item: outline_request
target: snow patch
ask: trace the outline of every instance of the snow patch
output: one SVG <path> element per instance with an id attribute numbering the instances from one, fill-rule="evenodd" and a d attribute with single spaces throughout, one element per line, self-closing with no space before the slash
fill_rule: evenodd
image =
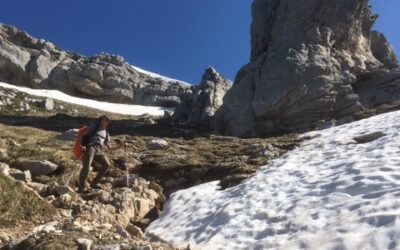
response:
<path id="1" fill-rule="evenodd" d="M 97 101 L 89 99 L 75 97 L 66 94 L 57 90 L 39 89 L 33 89 L 25 87 L 22 87 L 0 82 L 0 87 L 12 89 L 32 95 L 36 96 L 53 98 L 54 99 L 69 103 L 87 107 L 96 109 L 108 112 L 126 115 L 141 115 L 146 114 L 154 116 L 163 116 L 165 111 L 173 111 L 173 109 L 158 107 L 145 106 L 114 103 Z"/>
<path id="2" fill-rule="evenodd" d="M 130 65 L 133 69 L 139 72 L 147 75 L 153 78 L 159 78 L 166 81 L 171 82 L 177 82 L 186 85 L 192 85 L 192 84 L 179 80 L 166 77 L 152 72 L 147 71 L 138 67 L 131 65 Z"/>
<path id="3" fill-rule="evenodd" d="M 303 142 L 300 147 L 273 161 L 270 165 L 262 167 L 259 172 L 239 185 L 222 191 L 218 189 L 218 182 L 208 183 L 174 193 L 165 205 L 160 217 L 149 226 L 146 232 L 147 237 L 154 236 L 177 246 L 184 247 L 189 243 L 197 249 L 360 249 L 400 249 L 400 110 L 326 130 L 304 134 L 315 139 Z M 380 131 L 384 136 L 366 143 L 359 144 L 352 138 Z"/>

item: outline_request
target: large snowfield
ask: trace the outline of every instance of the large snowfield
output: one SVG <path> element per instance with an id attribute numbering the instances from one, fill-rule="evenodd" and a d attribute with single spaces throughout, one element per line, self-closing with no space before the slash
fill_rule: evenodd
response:
<path id="1" fill-rule="evenodd" d="M 173 110 L 159 107 L 155 107 L 123 104 L 106 102 L 97 101 L 89 99 L 75 97 L 68 95 L 56 90 L 38 89 L 33 89 L 25 87 L 22 87 L 0 82 L 0 87 L 12 89 L 32 95 L 42 97 L 46 97 L 51 98 L 65 102 L 69 103 L 83 106 L 100 110 L 108 112 L 121 114 L 126 115 L 141 115 L 146 114 L 154 116 L 163 116 L 165 110 Z"/>
<path id="2" fill-rule="evenodd" d="M 400 249 L 400 110 L 322 131 L 311 132 L 304 135 L 314 138 L 303 142 L 301 146 L 264 167 L 255 175 L 237 186 L 221 191 L 217 182 L 208 183 L 174 193 L 166 204 L 160 218 L 152 223 L 146 231 L 148 237 L 155 237 L 178 246 L 185 247 L 189 243 L 195 249 L 347 249 Z M 387 135 L 373 141 L 362 144 L 357 143 L 352 139 L 358 136 L 380 131 Z"/>

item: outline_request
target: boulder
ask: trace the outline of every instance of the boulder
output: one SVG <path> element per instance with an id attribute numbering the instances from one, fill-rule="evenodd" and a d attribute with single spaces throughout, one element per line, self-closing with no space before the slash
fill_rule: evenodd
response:
<path id="1" fill-rule="evenodd" d="M 205 72 L 199 85 L 192 87 L 192 95 L 186 95 L 187 98 L 182 100 L 181 104 L 177 107 L 172 120 L 179 123 L 202 124 L 208 125 L 215 113 L 222 104 L 223 102 L 223 98 L 232 85 L 230 81 L 224 80 L 214 68 L 210 67 Z"/>
<path id="2" fill-rule="evenodd" d="M 76 242 L 78 246 L 78 250 L 90 250 L 93 243 L 93 241 L 88 239 L 82 238 L 80 238 L 76 240 Z"/>
<path id="3" fill-rule="evenodd" d="M 360 144 L 365 143 L 371 142 L 380 138 L 386 136 L 386 134 L 380 131 L 376 131 L 378 132 L 369 133 L 355 137 L 354 136 L 353 140 Z"/>
<path id="4" fill-rule="evenodd" d="M 189 84 L 150 73 L 130 65 L 120 56 L 103 53 L 90 57 L 86 57 L 62 50 L 48 41 L 39 40 L 16 28 L 8 25 L 0 24 L 0 81 L 15 84 L 23 84 L 29 87 L 57 89 L 68 94 L 79 96 L 83 95 L 96 100 L 133 104 L 172 107 L 177 106 L 188 93 L 190 88 Z M 51 103 L 46 106 L 49 110 L 53 110 Z"/>
<path id="5" fill-rule="evenodd" d="M 59 166 L 51 162 L 44 160 L 45 161 L 33 160 L 24 160 L 20 162 L 19 167 L 22 170 L 26 170 L 30 171 L 31 174 L 35 176 L 44 175 L 48 175 L 52 173 L 57 170 Z"/>
<path id="6" fill-rule="evenodd" d="M 166 140 L 160 139 L 155 139 L 147 142 L 147 148 L 150 150 L 158 150 L 167 148 L 169 145 L 169 144 Z"/>
<path id="7" fill-rule="evenodd" d="M 19 181 L 27 182 L 28 183 L 32 181 L 32 177 L 30 171 L 26 170 L 27 171 L 21 171 L 17 169 L 10 168 L 8 172 L 9 172 L 9 176 L 10 176 L 16 180 Z"/>
<path id="8" fill-rule="evenodd" d="M 391 102 L 400 98 L 398 70 L 393 51 L 383 37 L 370 31 L 377 17 L 372 13 L 367 0 L 338 0 L 334 1 L 306 0 L 293 1 L 289 0 L 255 0 L 252 5 L 251 50 L 250 62 L 238 72 L 232 89 L 226 94 L 222 105 L 215 115 L 213 122 L 216 132 L 238 136 L 250 137 L 309 130 L 314 129 L 319 121 L 336 120 L 348 117 L 365 108 Z M 375 95 L 380 100 L 374 101 Z"/>
<path id="9" fill-rule="evenodd" d="M 56 139 L 63 141 L 75 141 L 76 135 L 78 131 L 78 129 L 70 129 L 56 136 Z"/>

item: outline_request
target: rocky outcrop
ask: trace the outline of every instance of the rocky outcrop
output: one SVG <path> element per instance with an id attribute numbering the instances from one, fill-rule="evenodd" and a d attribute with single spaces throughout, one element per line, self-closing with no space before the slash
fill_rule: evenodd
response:
<path id="1" fill-rule="evenodd" d="M 223 79 L 217 71 L 211 67 L 205 70 L 205 72 L 199 85 L 192 86 L 192 95 L 187 95 L 186 97 L 176 109 L 173 119 L 175 122 L 193 124 L 208 124 L 211 120 L 215 113 L 222 104 L 223 102 L 223 98 L 232 85 L 230 81 Z"/>
<path id="2" fill-rule="evenodd" d="M 238 72 L 233 87 L 224 98 L 224 103 L 215 116 L 215 125 L 218 132 L 240 136 L 261 136 L 273 133 L 313 129 L 320 121 L 335 120 L 351 117 L 355 112 L 399 99 L 400 95 L 399 79 L 400 75 L 393 50 L 383 36 L 370 31 L 377 16 L 372 14 L 367 0 L 339 0 L 335 1 L 313 0 L 254 0 L 252 8 L 253 20 L 251 30 L 252 42 L 251 61 Z"/>
<path id="3" fill-rule="evenodd" d="M 34 88 L 43 88 L 56 89 L 75 96 L 82 96 L 99 100 L 126 103 L 132 103 L 140 105 L 149 105 L 169 107 L 174 107 L 178 105 L 182 97 L 186 96 L 189 89 L 188 84 L 151 73 L 129 65 L 122 57 L 103 53 L 89 58 L 62 50 L 50 42 L 34 38 L 14 27 L 0 24 L 0 81 L 18 85 L 22 85 Z"/>
<path id="4" fill-rule="evenodd" d="M 391 66 L 396 67 L 398 62 L 397 59 L 396 54 L 393 48 L 382 33 L 376 31 L 372 31 L 371 34 L 371 50 L 375 58 L 376 58 L 386 66 L 390 67 Z"/>

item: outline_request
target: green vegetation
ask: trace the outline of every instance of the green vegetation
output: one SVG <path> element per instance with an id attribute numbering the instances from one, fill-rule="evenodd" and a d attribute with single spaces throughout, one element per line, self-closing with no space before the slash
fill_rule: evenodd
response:
<path id="1" fill-rule="evenodd" d="M 56 213 L 55 208 L 39 197 L 35 193 L 24 188 L 22 183 L 16 182 L 1 174 L 0 175 L 0 227 L 15 224 L 19 221 L 35 221 L 42 222 L 51 220 Z"/>

